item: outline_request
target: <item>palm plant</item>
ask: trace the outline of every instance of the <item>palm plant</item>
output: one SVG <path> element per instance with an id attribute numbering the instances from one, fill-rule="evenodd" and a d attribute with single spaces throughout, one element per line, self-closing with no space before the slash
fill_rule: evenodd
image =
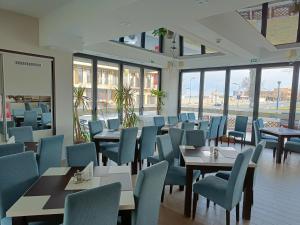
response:
<path id="1" fill-rule="evenodd" d="M 89 97 L 85 96 L 85 88 L 83 87 L 75 87 L 73 90 L 74 106 L 73 111 L 74 117 L 74 126 L 75 142 L 82 142 L 87 141 L 88 136 L 85 131 L 83 126 L 80 122 L 79 113 L 78 111 L 81 106 L 83 111 L 87 110 L 89 106 L 88 101 L 89 101 Z"/>
<path id="2" fill-rule="evenodd" d="M 160 114 L 161 114 L 162 110 L 162 106 L 164 105 L 164 98 L 166 98 L 166 96 L 167 96 L 165 91 L 155 89 L 151 89 L 151 94 L 152 96 L 157 98 L 157 113 Z"/>
<path id="3" fill-rule="evenodd" d="M 124 87 L 120 88 L 116 88 L 113 93 L 113 99 L 116 104 L 118 112 L 122 112 L 123 109 L 123 127 L 127 128 L 130 127 L 134 127 L 137 125 L 138 121 L 138 117 L 134 111 L 134 97 L 135 91 L 130 87 Z"/>

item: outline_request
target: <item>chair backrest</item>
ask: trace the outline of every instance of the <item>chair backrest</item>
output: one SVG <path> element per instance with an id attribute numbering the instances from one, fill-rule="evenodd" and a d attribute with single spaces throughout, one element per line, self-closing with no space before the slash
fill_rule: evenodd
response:
<path id="1" fill-rule="evenodd" d="M 153 225 L 158 224 L 159 211 L 160 207 L 160 198 L 164 183 L 168 168 L 168 161 L 164 161 L 156 164 L 139 172 L 134 192 L 134 195 L 136 203 L 136 208 L 132 215 L 132 225 Z"/>
<path id="2" fill-rule="evenodd" d="M 43 113 L 48 113 L 49 111 L 48 105 L 44 103 L 40 103 L 39 105 L 42 110 Z"/>
<path id="3" fill-rule="evenodd" d="M 103 125 L 101 121 L 99 120 L 95 121 L 88 121 L 89 132 L 90 136 L 90 140 L 93 140 L 93 137 L 97 134 L 101 133 L 103 130 Z"/>
<path id="4" fill-rule="evenodd" d="M 6 212 L 25 192 L 38 178 L 38 169 L 35 157 L 33 151 L 31 151 L 0 157 L 0 197 L 1 195 L 0 202 L 0 220 L 6 216 Z"/>
<path id="5" fill-rule="evenodd" d="M 116 118 L 117 119 L 108 119 L 107 121 L 108 129 L 117 130 L 120 128 L 120 119 Z"/>
<path id="6" fill-rule="evenodd" d="M 201 130 L 205 131 L 206 132 L 207 132 L 209 125 L 209 121 L 203 120 L 204 121 L 200 121 L 198 125 L 198 129 Z"/>
<path id="7" fill-rule="evenodd" d="M 247 128 L 248 121 L 248 117 L 246 116 L 236 116 L 235 127 L 235 129 L 233 130 L 241 132 L 246 132 Z"/>
<path id="8" fill-rule="evenodd" d="M 48 168 L 53 167 L 59 167 L 61 166 L 62 154 L 62 149 L 63 145 L 64 135 L 58 135 L 56 136 L 41 138 L 40 141 L 39 147 L 38 160 L 39 174 L 42 175 Z"/>
<path id="9" fill-rule="evenodd" d="M 218 130 L 218 137 L 223 137 L 224 135 L 225 127 L 227 119 L 227 116 L 221 116 L 221 118 Z"/>
<path id="10" fill-rule="evenodd" d="M 41 120 L 42 124 L 45 125 L 46 125 L 52 122 L 52 114 L 49 112 L 45 113 L 42 113 Z"/>
<path id="11" fill-rule="evenodd" d="M 154 125 L 158 127 L 159 128 L 163 127 L 164 125 L 165 127 L 165 121 L 163 116 L 155 116 L 154 118 L 153 116 L 154 124 Z"/>
<path id="12" fill-rule="evenodd" d="M 194 130 L 195 123 L 193 122 L 182 122 L 181 127 L 181 129 L 186 130 Z"/>
<path id="13" fill-rule="evenodd" d="M 15 142 L 20 143 L 28 142 L 32 142 L 33 140 L 33 131 L 31 126 L 24 126 L 22 127 L 13 127 L 8 129 L 8 133 L 9 137 L 15 136 Z"/>
<path id="14" fill-rule="evenodd" d="M 255 148 L 254 152 L 252 156 L 251 161 L 256 164 L 258 164 L 260 157 L 262 152 L 265 147 L 266 143 L 265 141 L 260 141 L 262 142 L 259 142 Z"/>
<path id="15" fill-rule="evenodd" d="M 140 151 L 141 159 L 145 159 L 150 156 L 153 156 L 155 149 L 156 140 L 157 130 L 158 130 L 156 126 L 146 126 L 142 128 L 142 131 L 140 139 L 140 145 L 139 149 Z"/>
<path id="16" fill-rule="evenodd" d="M 205 132 L 202 130 L 190 130 L 185 132 L 186 138 L 186 143 L 184 144 L 192 146 L 199 147 L 205 146 Z"/>
<path id="17" fill-rule="evenodd" d="M 233 166 L 230 177 L 229 176 L 228 184 L 226 192 L 226 197 L 227 203 L 225 207 L 228 210 L 230 210 L 237 205 L 240 201 L 243 190 L 245 178 L 250 159 L 252 155 L 253 151 L 252 149 L 248 149 L 238 155 Z"/>
<path id="18" fill-rule="evenodd" d="M 34 111 L 38 114 L 36 115 L 41 115 L 43 113 L 42 108 L 38 107 L 37 108 L 33 108 L 32 111 Z"/>
<path id="19" fill-rule="evenodd" d="M 27 111 L 31 111 L 32 109 L 31 104 L 29 102 L 25 102 L 24 104 L 26 112 Z"/>
<path id="20" fill-rule="evenodd" d="M 168 116 L 168 124 L 173 126 L 178 124 L 178 117 L 176 116 Z"/>
<path id="21" fill-rule="evenodd" d="M 0 157 L 24 152 L 24 150 L 25 148 L 23 143 L 14 143 L 10 144 L 4 144 L 0 145 Z"/>
<path id="22" fill-rule="evenodd" d="M 13 116 L 24 116 L 24 114 L 25 110 L 23 109 L 12 109 L 12 112 Z"/>
<path id="23" fill-rule="evenodd" d="M 87 165 L 92 161 L 94 162 L 94 165 L 98 165 L 96 152 L 96 148 L 94 143 L 92 141 L 91 143 L 75 144 L 77 145 L 68 146 L 66 147 L 67 163 L 70 167 L 83 167 Z"/>
<path id="24" fill-rule="evenodd" d="M 121 183 L 114 183 L 107 185 L 88 190 L 81 191 L 73 194 L 69 194 L 66 198 L 65 202 L 64 225 L 117 225 L 120 198 L 121 190 Z"/>
<path id="25" fill-rule="evenodd" d="M 170 135 L 172 145 L 175 158 L 179 159 L 180 157 L 180 150 L 179 146 L 183 144 L 184 132 L 184 130 L 177 128 L 170 128 L 169 131 L 169 137 Z"/>
<path id="26" fill-rule="evenodd" d="M 264 128 L 264 122 L 262 118 L 258 118 L 257 120 L 258 124 L 259 129 L 260 128 Z"/>
<path id="27" fill-rule="evenodd" d="M 180 113 L 178 117 L 179 117 L 179 121 L 181 122 L 185 122 L 188 121 L 188 117 L 187 113 Z"/>
<path id="28" fill-rule="evenodd" d="M 23 126 L 32 126 L 34 130 L 35 129 L 37 128 L 37 112 L 35 111 L 25 111 L 24 114 L 24 121 Z"/>
<path id="29" fill-rule="evenodd" d="M 215 116 L 211 117 L 210 125 L 208 133 L 208 137 L 209 139 L 213 139 L 218 137 L 218 129 L 221 119 L 221 117 L 219 116 Z"/>
<path id="30" fill-rule="evenodd" d="M 254 135 L 255 139 L 255 145 L 257 146 L 258 144 L 261 140 L 261 136 L 260 129 L 258 123 L 257 119 L 256 121 L 255 119 L 253 122 Z"/>
<path id="31" fill-rule="evenodd" d="M 167 162 L 168 160 L 169 166 L 175 165 L 174 164 L 175 155 L 174 153 L 172 145 L 170 135 L 168 134 L 164 134 L 166 135 L 158 135 L 157 138 L 157 145 L 159 156 L 160 161 L 166 160 Z"/>
<path id="32" fill-rule="evenodd" d="M 118 157 L 119 155 L 118 164 L 121 165 L 134 161 L 135 151 L 137 137 L 138 129 L 137 127 L 132 127 L 134 128 L 126 128 L 121 130 L 120 141 L 119 148 L 119 152 Z"/>
<path id="33" fill-rule="evenodd" d="M 188 119 L 190 121 L 195 121 L 196 120 L 195 113 L 187 113 Z"/>

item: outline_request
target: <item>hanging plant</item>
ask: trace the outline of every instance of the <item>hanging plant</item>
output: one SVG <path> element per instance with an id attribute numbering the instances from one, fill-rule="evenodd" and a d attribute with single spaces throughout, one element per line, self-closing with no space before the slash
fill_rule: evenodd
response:
<path id="1" fill-rule="evenodd" d="M 162 113 L 162 107 L 164 104 L 164 98 L 166 98 L 166 96 L 167 96 L 165 91 L 155 89 L 151 89 L 151 94 L 152 96 L 157 98 L 157 113 L 160 114 Z"/>
<path id="2" fill-rule="evenodd" d="M 168 32 L 169 31 L 165 28 L 158 28 L 160 29 L 155 29 L 152 33 L 153 35 L 159 37 L 160 36 L 164 37 Z"/>

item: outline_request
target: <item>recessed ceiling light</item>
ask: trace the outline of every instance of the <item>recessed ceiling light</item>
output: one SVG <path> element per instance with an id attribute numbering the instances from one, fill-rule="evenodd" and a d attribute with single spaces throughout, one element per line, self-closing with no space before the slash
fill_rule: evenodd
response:
<path id="1" fill-rule="evenodd" d="M 131 23 L 127 21 L 124 21 L 120 22 L 120 25 L 125 26 L 130 26 L 131 24 Z"/>
<path id="2" fill-rule="evenodd" d="M 195 0 L 196 3 L 200 4 L 204 4 L 208 3 L 208 0 Z"/>

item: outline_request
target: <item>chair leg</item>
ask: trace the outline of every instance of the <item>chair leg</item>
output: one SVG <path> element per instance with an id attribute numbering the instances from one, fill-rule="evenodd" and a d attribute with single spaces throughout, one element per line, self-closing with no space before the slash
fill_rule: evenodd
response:
<path id="1" fill-rule="evenodd" d="M 161 202 L 165 201 L 164 200 L 165 186 L 164 184 L 163 189 L 161 195 Z"/>
<path id="2" fill-rule="evenodd" d="M 241 150 L 243 147 L 243 138 L 241 138 Z"/>
<path id="3" fill-rule="evenodd" d="M 182 185 L 179 186 L 179 191 L 184 191 L 184 186 Z"/>
<path id="4" fill-rule="evenodd" d="M 276 148 L 274 148 L 273 151 L 273 158 L 275 158 L 276 154 Z"/>
<path id="5" fill-rule="evenodd" d="M 288 151 L 286 150 L 284 150 L 284 157 L 283 161 L 285 161 L 287 157 Z"/>
<path id="6" fill-rule="evenodd" d="M 208 209 L 210 204 L 210 200 L 208 199 L 207 198 L 206 205 L 207 209 Z"/>
<path id="7" fill-rule="evenodd" d="M 197 203 L 199 196 L 197 193 L 194 193 L 193 200 L 193 206 L 192 215 L 192 219 L 195 219 L 196 210 L 197 206 Z"/>
<path id="8" fill-rule="evenodd" d="M 150 162 L 147 161 L 147 167 L 150 167 Z"/>
<path id="9" fill-rule="evenodd" d="M 230 225 L 230 211 L 226 210 L 226 225 Z"/>
<path id="10" fill-rule="evenodd" d="M 238 223 L 239 220 L 239 216 L 240 218 L 239 213 L 239 202 L 236 206 L 236 220 Z"/>
<path id="11" fill-rule="evenodd" d="M 170 185 L 169 194 L 172 194 L 173 186 L 174 185 Z"/>
<path id="12" fill-rule="evenodd" d="M 102 162 L 105 167 L 107 164 L 108 158 L 102 154 Z"/>

